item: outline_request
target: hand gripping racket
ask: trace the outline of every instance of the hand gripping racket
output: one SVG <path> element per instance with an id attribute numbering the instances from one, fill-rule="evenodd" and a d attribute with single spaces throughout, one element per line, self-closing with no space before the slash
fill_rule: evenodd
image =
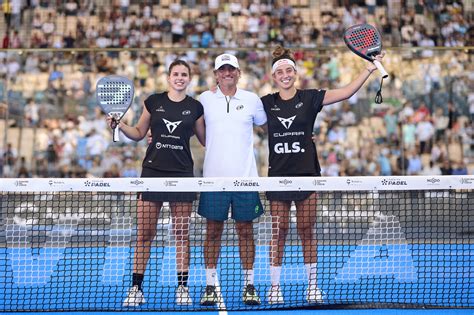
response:
<path id="1" fill-rule="evenodd" d="M 124 77 L 113 75 L 103 77 L 97 82 L 96 89 L 96 97 L 100 107 L 104 113 L 112 118 L 113 140 L 115 142 L 119 141 L 119 130 L 117 127 L 119 122 L 129 108 L 132 103 L 134 95 L 134 86 L 132 81 Z"/>
<path id="2" fill-rule="evenodd" d="M 375 60 L 375 56 L 381 53 L 382 49 L 382 45 L 380 33 L 378 31 L 375 27 L 369 24 L 360 24 L 352 26 L 345 30 L 344 35 L 344 39 L 345 43 L 352 52 L 365 59 L 369 61 L 374 63 L 382 75 L 382 78 L 387 78 L 388 74 L 385 70 L 381 63 L 377 60 Z"/>

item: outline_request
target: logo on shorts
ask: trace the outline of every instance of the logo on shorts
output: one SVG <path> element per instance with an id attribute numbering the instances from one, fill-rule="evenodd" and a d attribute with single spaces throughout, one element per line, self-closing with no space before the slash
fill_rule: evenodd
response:
<path id="1" fill-rule="evenodd" d="M 256 205 L 255 209 L 255 213 L 258 213 L 260 209 L 259 205 Z"/>
<path id="2" fill-rule="evenodd" d="M 296 117 L 296 115 L 288 118 L 282 118 L 277 116 L 278 119 L 286 129 L 289 129 L 291 126 L 293 122 Z"/>
<path id="3" fill-rule="evenodd" d="M 163 119 L 164 122 L 169 132 L 169 133 L 173 133 L 176 129 L 178 126 L 182 121 L 180 121 L 172 122 L 165 119 Z"/>

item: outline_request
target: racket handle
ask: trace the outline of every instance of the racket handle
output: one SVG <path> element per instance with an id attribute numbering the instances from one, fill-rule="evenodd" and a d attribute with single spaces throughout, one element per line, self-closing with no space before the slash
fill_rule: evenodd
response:
<path id="1" fill-rule="evenodd" d="M 378 60 L 374 60 L 373 62 L 374 64 L 378 69 L 382 75 L 382 78 L 387 78 L 388 76 L 388 74 L 382 65 Z"/>
<path id="2" fill-rule="evenodd" d="M 118 124 L 113 130 L 113 142 L 118 142 L 120 140 L 119 137 L 119 131 Z"/>

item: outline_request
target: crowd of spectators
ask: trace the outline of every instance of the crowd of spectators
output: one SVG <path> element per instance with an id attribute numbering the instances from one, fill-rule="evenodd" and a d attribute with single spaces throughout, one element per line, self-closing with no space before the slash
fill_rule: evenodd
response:
<path id="1" fill-rule="evenodd" d="M 30 43 L 23 35 L 18 41 L 35 47 L 156 47 L 156 51 L 132 50 L 88 52 L 0 52 L 0 91 L 8 90 L 9 106 L 0 107 L 0 117 L 5 117 L 4 107 L 10 112 L 10 126 L 32 130 L 33 154 L 20 153 L 16 141 L 0 145 L 0 177 L 94 177 L 138 176 L 146 144 L 124 140 L 118 144 L 111 143 L 111 133 L 95 103 L 94 86 L 98 77 L 112 73 L 134 78 L 136 89 L 135 102 L 125 118 L 131 122 L 139 118 L 143 100 L 148 94 L 166 88 L 166 67 L 177 57 L 190 61 L 194 74 L 188 94 L 195 96 L 213 85 L 212 64 L 214 56 L 223 51 L 212 47 L 225 47 L 239 56 L 244 71 L 239 85 L 262 96 L 272 91 L 272 83 L 269 74 L 269 51 L 263 47 L 277 42 L 294 47 L 300 75 L 299 83 L 301 88 L 333 88 L 345 83 L 362 68 L 364 63 L 349 53 L 338 50 L 330 55 L 324 50 L 316 51 L 310 47 L 338 44 L 339 34 L 346 25 L 360 22 L 374 12 L 385 12 L 385 18 L 400 18 L 389 5 L 372 8 L 372 1 L 366 1 L 368 5 L 340 7 L 341 16 L 320 15 L 325 19 L 321 29 L 311 24 L 305 24 L 294 8 L 280 3 L 272 10 L 269 4 L 243 6 L 235 1 L 223 6 L 196 6 L 197 12 L 188 10 L 189 17 L 181 14 L 186 8 L 176 3 L 169 5 L 170 16 L 155 17 L 156 6 L 145 2 L 132 6 L 122 0 L 108 12 L 93 1 L 66 1 L 65 5 L 53 7 L 49 1 L 31 2 L 32 7 L 20 12 L 33 15 Z M 392 78 L 384 84 L 384 103 L 377 106 L 371 102 L 380 82 L 372 79 L 350 100 L 324 109 L 314 126 L 314 140 L 318 148 L 324 176 L 464 174 L 473 172 L 474 67 L 470 55 L 463 50 L 437 51 L 421 50 L 389 51 L 384 63 Z M 412 18 L 400 21 L 401 28 L 382 28 L 395 45 L 417 45 L 417 41 L 405 41 L 403 27 L 412 22 L 414 27 L 431 25 L 428 21 L 450 23 L 451 32 L 462 32 L 465 40 L 469 29 L 465 24 L 463 7 L 454 1 L 447 5 L 425 5 L 422 18 L 417 5 L 405 8 Z M 266 135 L 255 133 L 256 152 L 262 175 L 266 175 L 267 149 Z M 77 24 L 68 41 L 62 40 L 58 16 L 73 17 Z M 203 149 L 195 144 L 196 175 L 201 175 Z M 446 33 L 434 34 L 431 28 L 429 35 L 436 45 L 446 45 Z M 10 17 L 9 28 L 19 34 L 16 27 L 24 25 L 25 17 Z M 240 19 L 239 31 L 232 29 L 231 18 Z M 182 49 L 187 47 L 210 47 L 209 51 Z M 33 45 L 35 36 L 45 41 L 42 46 Z M 95 17 L 100 21 L 92 25 L 82 23 Z M 176 31 L 175 23 L 182 24 L 182 33 Z M 258 48 L 254 50 L 240 50 L 241 46 Z M 173 44 L 175 49 L 158 49 Z M 161 30 L 168 24 L 170 32 Z"/>
<path id="2" fill-rule="evenodd" d="M 41 1 L 3 0 L 4 27 L 2 48 L 81 48 L 85 47 L 110 48 L 143 48 L 169 46 L 182 47 L 256 47 L 281 43 L 288 47 L 308 47 L 340 45 L 343 29 L 354 24 L 369 22 L 374 24 L 382 31 L 385 43 L 394 46 L 472 46 L 472 12 L 466 12 L 462 0 L 442 1 L 428 0 L 400 1 L 396 0 L 380 1 L 370 0 L 360 1 L 326 1 L 310 6 L 308 1 L 301 7 L 292 7 L 292 1 L 276 1 L 272 0 L 219 2 L 211 1 L 200 4 L 182 5 L 180 1 L 173 1 L 167 5 L 156 4 L 152 1 L 139 1 L 131 6 L 130 0 L 89 1 L 68 0 L 62 1 Z"/>

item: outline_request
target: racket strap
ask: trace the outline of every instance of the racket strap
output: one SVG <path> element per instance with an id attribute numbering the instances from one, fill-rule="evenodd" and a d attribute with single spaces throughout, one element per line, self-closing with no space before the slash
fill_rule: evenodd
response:
<path id="1" fill-rule="evenodd" d="M 376 94 L 375 99 L 375 103 L 377 104 L 381 104 L 383 101 L 382 92 L 383 78 L 381 78 L 379 89 Z"/>

